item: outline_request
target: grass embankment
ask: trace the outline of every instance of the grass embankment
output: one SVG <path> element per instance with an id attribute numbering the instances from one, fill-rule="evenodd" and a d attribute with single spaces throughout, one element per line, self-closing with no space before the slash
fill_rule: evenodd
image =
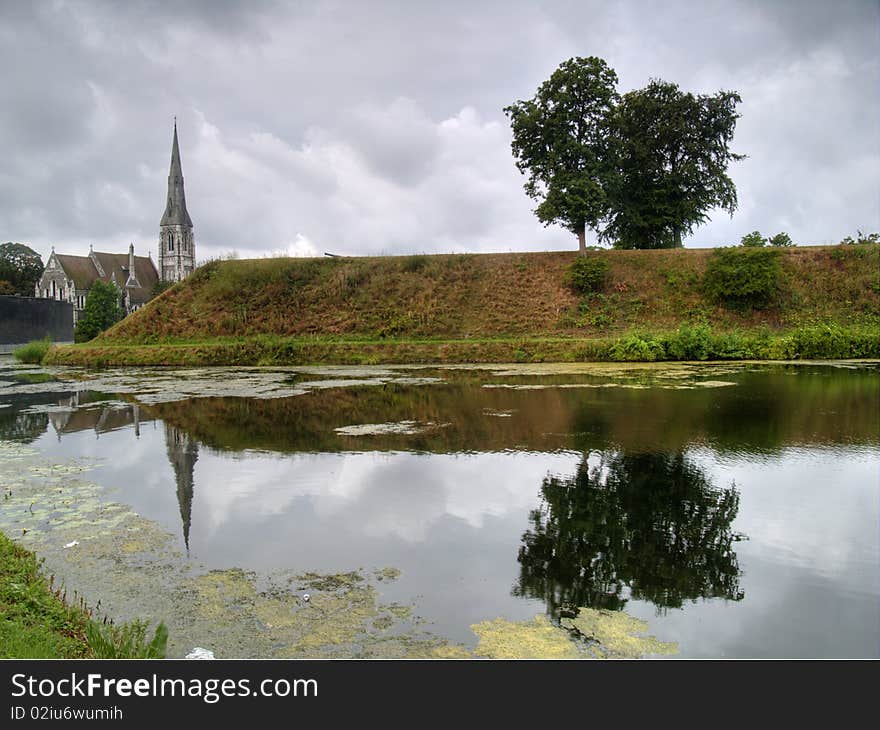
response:
<path id="1" fill-rule="evenodd" d="M 34 554 L 0 533 L 0 658 L 164 658 L 168 631 L 160 624 L 151 641 L 146 639 L 146 624 L 138 622 L 116 626 L 97 621 L 81 599 L 69 603 L 65 589 L 54 585 L 54 577 L 47 578 L 40 572 L 40 562 Z"/>
<path id="2" fill-rule="evenodd" d="M 45 361 L 56 364 L 137 365 L 473 362 L 704 359 L 767 359 L 877 357 L 880 353 L 880 245 L 843 245 L 780 250 L 773 294 L 758 307 L 733 306 L 711 297 L 705 281 L 713 250 L 606 251 L 590 253 L 607 261 L 607 274 L 598 291 L 579 295 L 566 284 L 566 274 L 577 255 L 573 252 L 356 258 L 238 260 L 210 263 L 88 344 L 51 348 Z"/>

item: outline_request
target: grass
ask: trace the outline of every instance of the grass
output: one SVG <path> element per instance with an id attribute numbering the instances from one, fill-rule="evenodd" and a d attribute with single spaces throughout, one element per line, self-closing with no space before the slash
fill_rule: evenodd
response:
<path id="1" fill-rule="evenodd" d="M 594 291 L 578 294 L 567 282 L 567 273 L 577 258 L 576 252 L 355 258 L 230 260 L 201 266 L 185 283 L 168 291 L 85 346 L 52 347 L 45 361 L 56 364 L 117 365 L 157 364 L 180 365 L 342 363 L 477 362 L 648 358 L 679 358 L 684 351 L 732 353 L 737 350 L 772 359 L 784 351 L 803 357 L 838 357 L 827 353 L 877 351 L 864 341 L 880 330 L 880 244 L 779 249 L 778 286 L 771 300 L 758 306 L 731 306 L 708 295 L 704 282 L 714 252 L 710 249 L 598 251 L 591 255 L 605 272 Z M 689 337 L 711 326 L 710 344 L 685 346 L 678 332 L 685 327 Z M 815 334 L 823 327 L 830 328 L 834 337 Z M 662 352 L 649 343 L 661 339 Z"/>
<path id="2" fill-rule="evenodd" d="M 442 363 L 621 361 L 754 359 L 763 360 L 880 358 L 880 328 L 870 325 L 841 325 L 832 322 L 811 324 L 778 331 L 769 328 L 718 330 L 706 324 L 683 325 L 674 330 L 655 332 L 635 328 L 621 335 L 593 338 L 556 337 L 552 338 L 491 338 L 460 340 L 450 339 L 350 339 L 320 337 L 298 338 L 259 335 L 251 337 L 169 341 L 155 344 L 90 344 L 52 348 L 46 362 L 61 365 L 111 366 L 160 365 L 164 366 L 337 364 L 344 365 Z"/>
<path id="3" fill-rule="evenodd" d="M 0 533 L 0 658 L 164 658 L 168 632 L 161 623 L 151 640 L 147 640 L 146 623 L 138 621 L 119 625 L 95 619 L 81 597 L 69 603 L 65 590 L 54 585 L 54 577 L 47 578 L 41 571 L 41 563 L 34 554 Z"/>
<path id="4" fill-rule="evenodd" d="M 19 362 L 31 364 L 41 364 L 52 344 L 50 339 L 47 337 L 43 339 L 31 341 L 13 351 L 13 355 Z"/>

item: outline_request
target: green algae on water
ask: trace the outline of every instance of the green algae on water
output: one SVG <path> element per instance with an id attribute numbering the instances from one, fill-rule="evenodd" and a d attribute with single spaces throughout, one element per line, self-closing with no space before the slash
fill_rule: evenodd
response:
<path id="1" fill-rule="evenodd" d="M 653 636 L 643 634 L 648 630 L 648 624 L 621 611 L 610 611 L 583 607 L 578 609 L 577 617 L 561 619 L 561 625 L 573 631 L 590 643 L 590 650 L 600 658 L 638 658 L 649 655 L 666 655 L 678 653 L 677 644 L 660 641 Z"/>

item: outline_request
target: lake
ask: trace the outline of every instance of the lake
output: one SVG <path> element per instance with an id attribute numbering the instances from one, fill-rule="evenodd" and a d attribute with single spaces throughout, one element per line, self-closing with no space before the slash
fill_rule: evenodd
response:
<path id="1" fill-rule="evenodd" d="M 154 369 L 88 370 L 23 366 L 3 357 L 0 361 L 0 529 L 46 558 L 46 569 L 94 608 L 120 619 L 164 620 L 170 628 L 169 656 L 182 656 L 195 646 L 210 647 L 217 656 L 477 656 L 880 657 L 880 365 L 875 362 L 803 363 L 708 363 Z M 631 650 L 601 633 L 616 619 L 629 621 L 629 635 L 657 639 Z"/>

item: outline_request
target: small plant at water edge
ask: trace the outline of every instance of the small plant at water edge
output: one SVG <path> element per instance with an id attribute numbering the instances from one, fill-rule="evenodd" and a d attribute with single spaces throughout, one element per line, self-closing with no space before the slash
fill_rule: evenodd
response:
<path id="1" fill-rule="evenodd" d="M 41 364 L 52 343 L 48 336 L 43 339 L 32 341 L 20 347 L 13 351 L 13 356 L 19 361 L 23 363 L 34 364 Z"/>
<path id="2" fill-rule="evenodd" d="M 86 626 L 86 635 L 88 643 L 95 657 L 101 659 L 165 659 L 168 636 L 168 631 L 163 622 L 158 625 L 151 640 L 147 641 L 147 623 L 137 620 L 117 626 L 112 623 L 102 623 L 92 620 Z"/>

